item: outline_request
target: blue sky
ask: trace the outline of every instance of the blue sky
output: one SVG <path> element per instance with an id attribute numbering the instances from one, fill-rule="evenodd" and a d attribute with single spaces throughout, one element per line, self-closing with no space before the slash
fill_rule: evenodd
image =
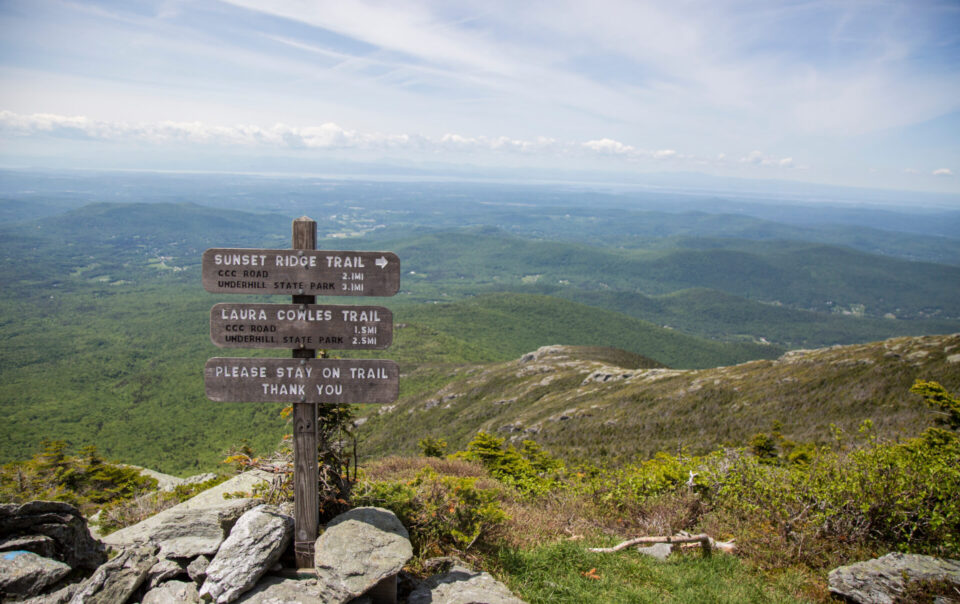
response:
<path id="1" fill-rule="evenodd" d="M 0 163 L 9 166 L 230 169 L 260 158 L 291 158 L 299 168 L 339 161 L 464 165 L 505 169 L 627 175 L 671 171 L 870 187 L 960 193 L 960 2 L 700 1 L 402 2 L 277 0 L 65 2 L 52 0 L 0 0 Z"/>

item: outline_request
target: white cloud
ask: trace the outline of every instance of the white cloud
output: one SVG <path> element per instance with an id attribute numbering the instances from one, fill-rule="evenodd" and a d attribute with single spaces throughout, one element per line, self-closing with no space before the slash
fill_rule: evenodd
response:
<path id="1" fill-rule="evenodd" d="M 954 174 L 952 170 L 948 168 L 941 168 L 933 171 L 931 175 L 937 176 L 941 176 L 952 177 Z"/>
<path id="2" fill-rule="evenodd" d="M 636 150 L 634 147 L 609 138 L 604 138 L 597 140 L 593 140 L 582 143 L 583 147 L 600 154 L 621 155 L 635 154 Z"/>
<path id="3" fill-rule="evenodd" d="M 760 166 L 786 168 L 802 167 L 795 164 L 793 157 L 789 157 L 779 158 L 768 155 L 758 150 L 754 150 L 739 159 L 739 163 Z"/>
<path id="4" fill-rule="evenodd" d="M 682 153 L 674 149 L 647 150 L 610 138 L 591 139 L 584 142 L 541 137 L 526 139 L 503 136 L 469 136 L 452 132 L 433 137 L 422 133 L 404 133 L 394 134 L 348 129 L 332 122 L 302 127 L 279 123 L 269 127 L 247 124 L 225 126 L 196 121 L 133 122 L 96 120 L 85 116 L 68 116 L 53 114 L 22 114 L 0 109 L 0 136 L 9 140 L 17 138 L 83 139 L 121 144 L 143 143 L 159 146 L 218 148 L 223 147 L 243 147 L 255 150 L 283 149 L 300 150 L 315 150 L 414 151 L 427 153 L 500 154 L 521 154 L 545 157 L 586 158 L 599 156 L 619 158 L 633 163 L 670 160 L 698 165 L 720 165 L 726 162 L 726 154 L 720 153 L 715 159 Z M 773 158 L 757 150 L 738 160 L 742 163 L 768 167 L 794 167 L 794 158 Z"/>

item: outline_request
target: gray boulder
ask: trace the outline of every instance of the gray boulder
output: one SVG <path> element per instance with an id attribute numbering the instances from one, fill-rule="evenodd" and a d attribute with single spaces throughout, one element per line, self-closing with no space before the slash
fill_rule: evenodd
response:
<path id="1" fill-rule="evenodd" d="M 260 503 L 255 499 L 221 499 L 204 507 L 190 508 L 173 507 L 134 525 L 122 529 L 103 538 L 104 543 L 115 548 L 122 548 L 144 543 L 154 543 L 160 547 L 160 556 L 168 558 L 193 558 L 200 555 L 213 555 L 223 543 L 237 519 L 245 512 Z"/>
<path id="2" fill-rule="evenodd" d="M 196 557 L 198 551 L 213 549 L 207 553 L 212 555 L 228 533 L 233 524 L 242 513 L 260 503 L 256 498 L 224 499 L 224 494 L 240 492 L 250 493 L 257 484 L 270 480 L 271 474 L 255 470 L 237 476 L 136 524 L 107 535 L 102 539 L 105 544 L 118 549 L 144 543 L 170 541 L 162 555 L 166 557 Z"/>
<path id="3" fill-rule="evenodd" d="M 70 566 L 61 562 L 49 559 L 27 551 L 14 551 L 0 554 L 0 596 L 9 596 L 28 597 L 36 595 L 42 592 L 65 577 L 72 570 Z"/>
<path id="4" fill-rule="evenodd" d="M 0 540 L 11 548 L 18 542 L 22 547 L 17 548 L 37 553 L 63 562 L 73 568 L 93 570 L 106 561 L 107 557 L 103 545 L 91 536 L 86 520 L 75 506 L 62 502 L 35 501 L 22 504 L 0 504 Z"/>
<path id="5" fill-rule="evenodd" d="M 147 579 L 147 585 L 151 589 L 182 574 L 186 573 L 185 564 L 177 561 L 164 558 L 161 558 L 149 571 Z"/>
<path id="6" fill-rule="evenodd" d="M 291 517 L 281 513 L 275 506 L 261 505 L 245 513 L 237 522 L 230 534 L 206 569 L 206 578 L 199 592 L 202 599 L 215 601 L 219 604 L 233 601 L 256 584 L 260 577 L 275 564 L 289 544 L 293 531 L 294 522 Z"/>
<path id="7" fill-rule="evenodd" d="M 251 590 L 242 595 L 237 604 L 327 604 L 327 600 L 320 593 L 316 579 L 301 580 L 271 576 L 263 579 Z"/>
<path id="8" fill-rule="evenodd" d="M 489 573 L 475 571 L 460 563 L 456 563 L 445 573 L 428 578 L 409 595 L 408 604 L 524 604 L 522 600 L 513 595 L 503 584 L 497 581 Z"/>
<path id="9" fill-rule="evenodd" d="M 187 567 L 187 573 L 190 578 L 198 587 L 203 584 L 206 577 L 206 570 L 211 560 L 205 556 L 201 555 L 191 562 Z"/>
<path id="10" fill-rule="evenodd" d="M 891 553 L 882 557 L 837 568 L 831 571 L 828 577 L 829 589 L 834 594 L 862 604 L 892 604 L 903 591 L 906 582 L 931 580 L 952 582 L 960 588 L 960 561 L 913 554 Z"/>
<path id="11" fill-rule="evenodd" d="M 141 600 L 141 604 L 199 604 L 200 600 L 197 589 L 195 584 L 191 582 L 173 581 L 169 581 L 148 591 Z"/>
<path id="12" fill-rule="evenodd" d="M 407 530 L 391 511 L 374 507 L 364 507 L 351 510 L 334 518 L 315 544 L 315 567 L 321 592 L 331 602 L 346 602 L 361 595 L 382 582 L 392 579 L 395 592 L 395 577 L 413 554 Z M 382 586 L 377 589 L 383 589 L 390 586 Z"/>
<path id="13" fill-rule="evenodd" d="M 158 562 L 156 555 L 156 546 L 145 545 L 126 550 L 113 559 L 100 566 L 90 578 L 83 582 L 70 601 L 71 604 L 113 604 L 125 602 L 146 580 L 152 567 Z"/>

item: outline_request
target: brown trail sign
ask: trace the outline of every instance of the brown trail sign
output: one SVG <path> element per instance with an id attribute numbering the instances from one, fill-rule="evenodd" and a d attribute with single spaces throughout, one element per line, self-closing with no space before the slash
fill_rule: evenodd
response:
<path id="1" fill-rule="evenodd" d="M 392 312 L 384 307 L 372 306 L 292 305 L 221 303 L 211 308 L 210 327 L 211 341 L 221 347 L 308 349 L 386 349 L 392 344 L 393 326 Z"/>
<path id="2" fill-rule="evenodd" d="M 399 372 L 394 361 L 316 359 L 316 349 L 385 348 L 392 342 L 392 313 L 381 307 L 340 307 L 315 305 L 317 295 L 352 296 L 393 296 L 400 290 L 400 264 L 397 256 L 391 252 L 316 251 L 316 222 L 304 216 L 292 222 L 292 250 L 214 248 L 205 251 L 202 258 L 202 280 L 205 290 L 216 293 L 292 295 L 292 305 L 247 304 L 217 304 L 211 311 L 211 339 L 216 345 L 292 349 L 293 359 L 211 358 L 205 366 L 206 395 L 213 400 L 293 403 L 295 554 L 299 568 L 313 567 L 314 544 L 318 533 L 318 403 L 388 403 L 398 398 Z"/>
<path id="3" fill-rule="evenodd" d="M 389 403 L 397 400 L 399 384 L 399 371 L 396 363 L 389 360 L 241 358 L 213 358 L 207 361 L 204 372 L 207 398 L 216 401 L 235 402 L 329 403 L 334 404 L 359 403 Z"/>
<path id="4" fill-rule="evenodd" d="M 392 296 L 398 292 L 400 281 L 400 262 L 395 254 L 387 252 L 351 251 L 321 251 L 302 249 L 286 250 L 214 248 L 205 251 L 202 258 L 202 280 L 204 288 L 211 293 L 271 294 L 320 296 Z"/>

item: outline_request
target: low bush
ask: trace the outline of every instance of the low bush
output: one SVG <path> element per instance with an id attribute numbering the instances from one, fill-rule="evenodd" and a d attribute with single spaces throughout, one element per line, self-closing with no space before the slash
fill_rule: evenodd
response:
<path id="1" fill-rule="evenodd" d="M 413 480 L 406 482 L 391 481 L 361 482 L 354 493 L 355 505 L 372 505 L 387 508 L 394 512 L 407 528 L 417 555 L 425 556 L 465 552 L 485 542 L 507 517 L 503 510 L 497 490 L 476 487 L 477 478 L 470 477 L 442 476 L 428 466 L 422 469 Z"/>

